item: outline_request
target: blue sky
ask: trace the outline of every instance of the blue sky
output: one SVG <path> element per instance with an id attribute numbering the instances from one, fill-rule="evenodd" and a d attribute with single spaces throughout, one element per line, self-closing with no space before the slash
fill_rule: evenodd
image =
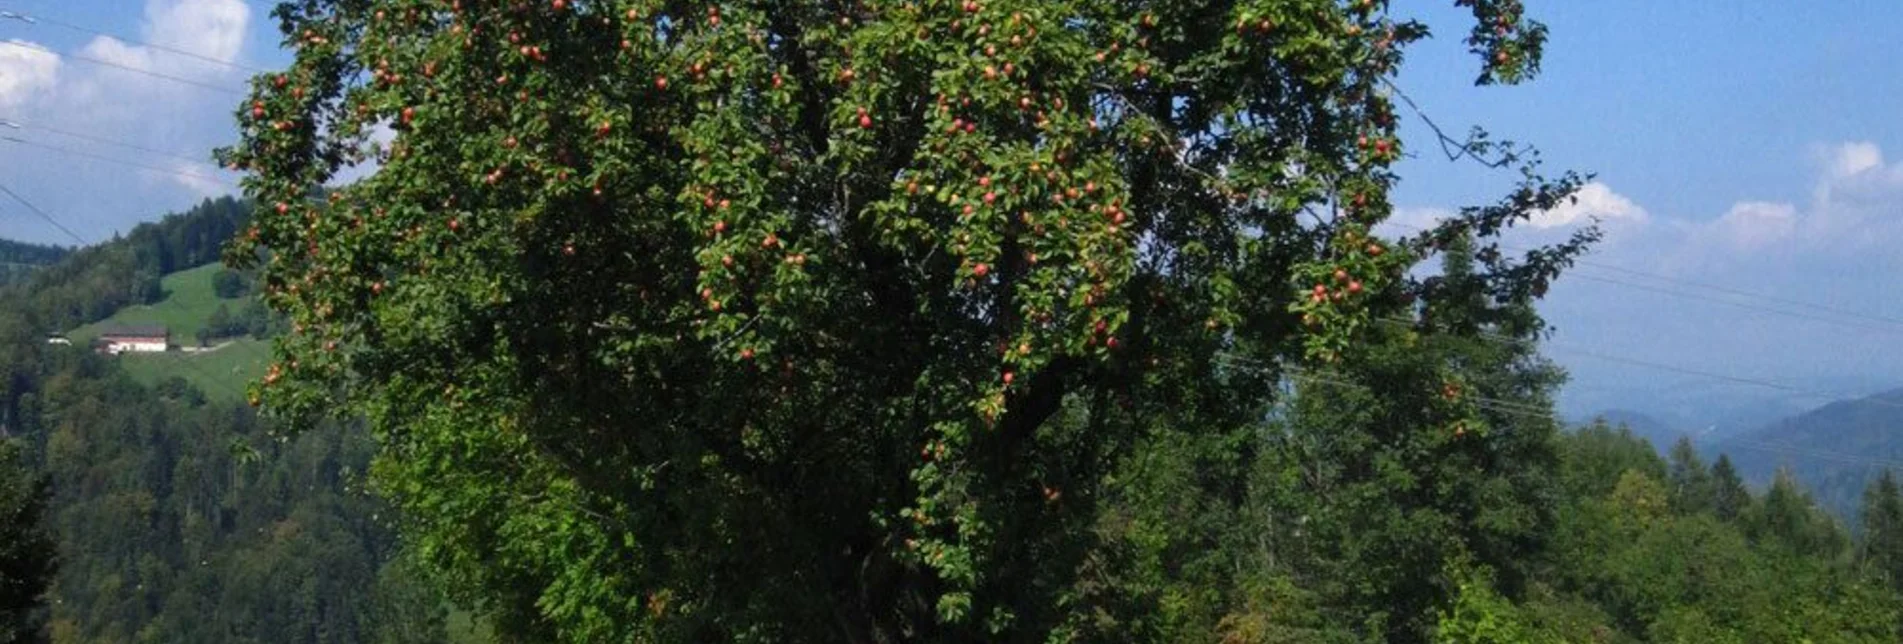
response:
<path id="1" fill-rule="evenodd" d="M 1412 50 L 1399 84 L 1445 127 L 1458 132 L 1473 124 L 1542 147 L 1549 167 L 1598 173 L 1579 205 L 1547 216 L 1517 239 L 1527 244 L 1554 238 L 1594 215 L 1607 220 L 1608 239 L 1585 266 L 1557 286 L 1545 308 L 1559 332 L 1549 352 L 1575 375 L 1562 402 L 1570 412 L 1628 406 L 1670 415 L 1672 407 L 1732 399 L 1808 406 L 1821 401 L 1762 388 L 1590 357 L 1591 353 L 1847 394 L 1903 385 L 1903 270 L 1903 28 L 1903 4 L 1893 0 L 1666 2 L 1651 0 L 1529 1 L 1530 11 L 1553 31 L 1542 76 L 1526 86 L 1473 88 L 1476 64 L 1459 42 L 1461 18 L 1450 1 L 1396 4 L 1401 11 L 1417 10 L 1442 35 Z M 231 140 L 234 97 L 0 44 L 0 118 L 98 136 L 202 159 L 207 148 Z M 91 241 L 227 188 L 204 178 L 156 173 L 0 141 L 0 179 Z M 283 63 L 265 0 L 0 0 L 1 8 L 262 66 Z M 1457 207 L 1491 201 L 1513 177 L 1437 158 L 1423 128 L 1410 121 L 1403 133 L 1419 157 L 1401 164 L 1400 221 L 1424 223 Z M 57 27 L 0 20 L 0 41 L 23 41 L 237 89 L 245 73 Z M 197 175 L 216 172 L 183 160 L 89 143 L 30 127 L 0 133 Z M 0 237 L 56 242 L 71 240 L 11 203 L 0 203 Z M 1694 282 L 1780 298 L 1781 302 L 1687 285 Z M 1851 318 L 1792 301 L 1857 312 Z"/>

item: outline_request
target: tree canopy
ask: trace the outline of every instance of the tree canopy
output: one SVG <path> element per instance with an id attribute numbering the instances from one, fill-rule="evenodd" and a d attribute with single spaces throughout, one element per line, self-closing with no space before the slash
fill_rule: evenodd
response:
<path id="1" fill-rule="evenodd" d="M 259 76 L 238 114 L 244 139 L 222 153 L 262 209 L 228 259 L 261 267 L 265 296 L 292 324 L 254 400 L 289 415 L 367 413 L 382 445 L 375 483 L 404 510 L 410 536 L 459 589 L 513 635 L 597 641 L 636 637 L 876 641 L 1041 634 L 1061 627 L 1099 488 L 1108 469 L 1162 420 L 1214 432 L 1251 421 L 1275 398 L 1283 361 L 1333 363 L 1355 354 L 1382 318 L 1413 314 L 1411 300 L 1468 297 L 1512 302 L 1536 295 L 1591 235 L 1515 258 L 1491 244 L 1500 229 L 1568 198 L 1581 179 L 1533 174 L 1497 205 L 1469 210 L 1425 236 L 1389 241 L 1370 232 L 1386 218 L 1400 146 L 1393 85 L 1405 50 L 1429 29 L 1375 1 L 1101 2 L 1091 0 L 658 3 L 303 0 L 276 11 L 295 60 L 287 71 Z M 1546 30 L 1514 0 L 1462 0 L 1482 83 L 1522 81 L 1537 70 Z M 1407 269 L 1452 239 L 1477 236 L 1481 263 L 1457 291 L 1408 278 Z M 342 167 L 376 163 L 369 177 L 314 198 Z M 1513 147 L 1469 140 L 1458 150 L 1514 163 Z M 1228 369 L 1238 355 L 1269 369 Z"/>

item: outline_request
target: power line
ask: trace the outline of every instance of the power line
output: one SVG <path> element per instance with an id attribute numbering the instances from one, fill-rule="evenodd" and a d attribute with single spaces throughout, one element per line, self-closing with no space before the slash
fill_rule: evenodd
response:
<path id="1" fill-rule="evenodd" d="M 246 92 L 223 86 L 172 75 L 72 53 L 63 54 L 35 44 L 12 40 L 0 40 L 0 44 L 43 53 L 59 57 L 63 57 L 175 82 L 208 90 L 239 96 L 246 96 Z"/>
<path id="2" fill-rule="evenodd" d="M 1629 269 L 1605 263 L 1579 260 L 1579 265 L 1636 276 L 1701 288 L 1736 296 L 1752 298 L 1807 308 L 1903 327 L 1903 318 L 1897 318 L 1833 307 L 1791 299 L 1739 290 L 1734 288 L 1671 277 Z"/>
<path id="3" fill-rule="evenodd" d="M 1903 326 L 1885 327 L 1874 326 L 1787 310 L 1770 308 L 1737 302 L 1724 299 L 1677 291 L 1610 278 L 1585 274 L 1573 273 L 1571 277 L 1585 280 L 1628 287 L 1651 292 L 1709 302 L 1745 309 L 1766 312 L 1864 330 L 1897 333 L 1903 333 Z"/>
<path id="4" fill-rule="evenodd" d="M 0 18 L 9 18 L 30 24 L 46 24 L 84 33 L 110 38 L 123 42 L 187 57 L 206 62 L 258 73 L 268 71 L 258 67 L 230 60 L 226 60 L 168 46 L 126 38 L 115 34 L 47 17 L 31 15 L 23 12 L 0 9 Z"/>
<path id="5" fill-rule="evenodd" d="M 1773 381 L 1737 376 L 1598 352 L 1553 342 L 1537 344 L 1542 347 L 1604 361 L 1642 367 L 1685 375 L 1778 390 L 1828 401 L 1860 402 L 1898 408 L 1903 408 L 1903 404 L 1870 397 L 1812 389 Z M 1477 339 L 1511 345 L 1531 345 L 1532 341 L 1477 329 L 1474 333 Z M 1398 318 L 1374 318 L 1378 322 L 1412 328 L 1414 321 Z"/>
<path id="6" fill-rule="evenodd" d="M 0 117 L 0 126 L 15 129 L 30 129 L 44 131 L 101 144 L 148 153 L 208 166 L 202 159 L 135 144 L 57 128 L 49 126 L 24 123 Z"/>
<path id="7" fill-rule="evenodd" d="M 1868 330 L 1903 331 L 1903 318 L 1890 317 L 1799 300 L 1757 293 L 1734 288 L 1677 278 L 1579 258 L 1576 263 L 1580 266 L 1603 270 L 1742 297 L 1818 311 L 1885 324 L 1892 327 L 1876 327 L 1786 310 L 1753 305 L 1614 279 L 1607 277 L 1582 274 L 1575 272 L 1566 275 L 1581 279 L 1625 286 L 1667 295 L 1721 304 Z M 1385 224 L 1417 232 L 1429 232 L 1428 228 L 1390 221 Z M 1534 249 L 1524 246 L 1502 243 L 1501 247 L 1522 252 Z"/>
<path id="8" fill-rule="evenodd" d="M 213 176 L 180 170 L 150 165 L 46 144 L 10 136 L 0 136 L 0 140 L 23 145 L 40 148 L 86 158 L 125 165 L 154 172 L 207 181 L 229 187 L 238 188 L 238 184 Z"/>
<path id="9" fill-rule="evenodd" d="M 88 246 L 88 242 L 72 230 L 12 190 L 4 184 L 0 184 L 0 192 L 2 192 L 47 222 L 74 239 L 81 246 Z"/>

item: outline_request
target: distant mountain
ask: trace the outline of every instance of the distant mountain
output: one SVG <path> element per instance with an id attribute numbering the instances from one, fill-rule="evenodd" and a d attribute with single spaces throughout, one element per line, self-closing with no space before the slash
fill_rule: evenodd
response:
<path id="1" fill-rule="evenodd" d="M 1636 434 L 1646 435 L 1661 450 L 1668 449 L 1679 433 L 1691 434 L 1703 445 L 1757 429 L 1767 424 L 1809 410 L 1816 402 L 1796 400 L 1782 392 L 1710 381 L 1671 382 L 1636 381 L 1626 386 L 1562 392 L 1561 402 L 1568 418 L 1589 421 L 1604 413 L 1610 422 L 1618 422 L 1612 414 L 1634 414 L 1644 417 L 1644 424 L 1667 428 L 1655 436 L 1646 434 L 1640 423 L 1631 423 Z M 1872 391 L 1877 389 L 1865 387 L 1828 387 L 1832 390 Z M 1805 382 L 1802 386 L 1824 389 L 1825 384 Z"/>
<path id="2" fill-rule="evenodd" d="M 1813 494 L 1821 505 L 1854 522 L 1864 487 L 1885 468 L 1903 469 L 1903 388 L 1855 400 L 1840 401 L 1729 437 L 1710 448 L 1730 455 L 1745 480 L 1758 486 L 1767 483 L 1779 467 L 1788 467 Z"/>

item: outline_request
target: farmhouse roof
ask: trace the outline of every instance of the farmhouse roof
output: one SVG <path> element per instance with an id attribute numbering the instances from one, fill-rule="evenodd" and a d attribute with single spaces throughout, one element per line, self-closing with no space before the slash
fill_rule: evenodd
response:
<path id="1" fill-rule="evenodd" d="M 103 328 L 98 335 L 103 338 L 109 337 L 132 338 L 150 338 L 169 337 L 169 332 L 166 326 L 161 324 L 123 324 Z"/>

